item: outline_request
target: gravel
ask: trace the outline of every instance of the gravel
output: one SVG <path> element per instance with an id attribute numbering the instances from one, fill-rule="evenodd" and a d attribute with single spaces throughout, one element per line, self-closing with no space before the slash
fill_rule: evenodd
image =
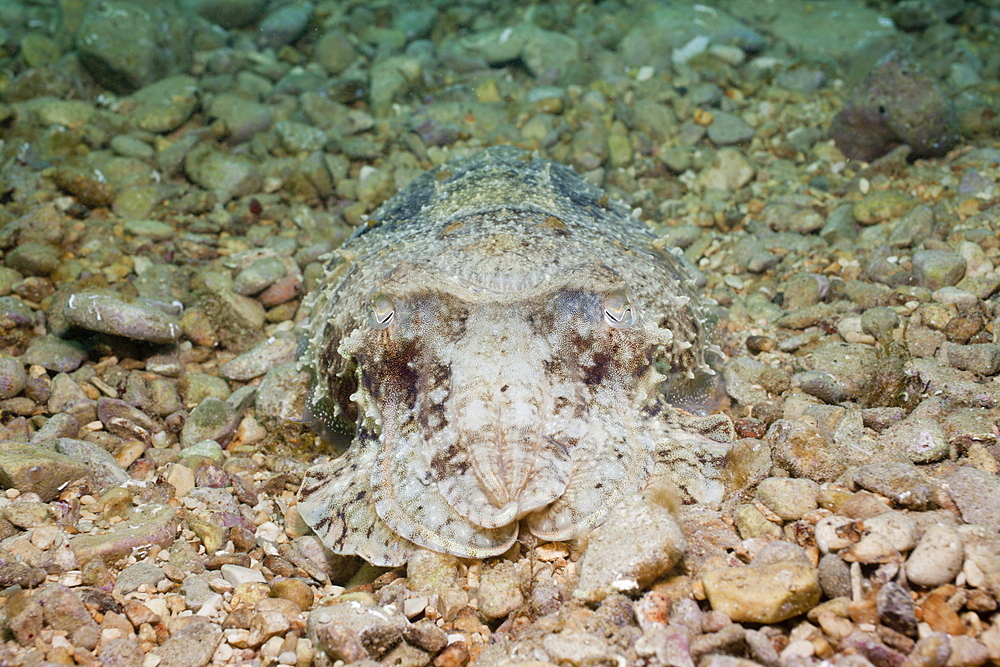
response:
<path id="1" fill-rule="evenodd" d="M 314 664 L 373 659 L 383 664 L 502 665 L 512 655 L 549 664 L 972 665 L 1000 661 L 1000 391 L 1000 247 L 996 32 L 981 3 L 895 3 L 885 14 L 854 0 L 785 4 L 779 12 L 747 3 L 544 3 L 531 8 L 420 2 L 397 4 L 193 0 L 149 8 L 110 0 L 100 3 L 9 3 L 3 8 L 0 177 L 0 663 L 133 665 Z M 711 480 L 694 465 L 684 486 L 705 491 L 702 503 L 678 504 L 671 489 L 655 489 L 623 501 L 589 539 L 574 543 L 523 542 L 486 563 L 419 551 L 403 569 L 383 571 L 325 550 L 298 516 L 294 496 L 307 466 L 340 450 L 308 429 L 309 376 L 296 366 L 302 305 L 335 251 L 381 203 L 428 167 L 496 143 L 514 143 L 570 165 L 630 207 L 691 266 L 703 294 L 716 300 L 722 379 L 718 394 L 682 408 L 728 414 L 739 439 L 713 449 Z"/>

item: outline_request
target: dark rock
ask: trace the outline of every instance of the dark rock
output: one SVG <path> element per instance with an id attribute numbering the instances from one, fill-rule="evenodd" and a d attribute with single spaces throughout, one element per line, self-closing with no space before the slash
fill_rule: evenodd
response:
<path id="1" fill-rule="evenodd" d="M 191 61 L 191 48 L 188 36 L 189 28 L 186 21 L 171 3 L 127 2 L 120 0 L 104 0 L 89 4 L 76 32 L 75 45 L 82 65 L 100 84 L 119 94 L 127 94 L 168 74 L 186 70 Z"/>
<path id="2" fill-rule="evenodd" d="M 65 483 L 88 476 L 88 471 L 80 461 L 47 448 L 19 443 L 8 442 L 0 445 L 0 486 L 7 488 L 14 488 L 22 492 L 36 492 L 44 503 L 56 497 Z"/>
<path id="3" fill-rule="evenodd" d="M 871 72 L 851 93 L 847 104 L 835 117 L 831 127 L 831 135 L 839 148 L 850 159 L 871 161 L 887 153 L 895 147 L 904 144 L 912 148 L 914 157 L 939 157 L 955 146 L 959 140 L 956 115 L 950 100 L 933 79 L 921 72 L 917 66 L 896 52 L 891 52 L 877 63 Z"/>

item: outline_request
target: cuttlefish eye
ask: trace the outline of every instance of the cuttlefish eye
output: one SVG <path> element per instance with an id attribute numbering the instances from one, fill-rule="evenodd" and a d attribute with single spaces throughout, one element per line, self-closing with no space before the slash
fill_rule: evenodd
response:
<path id="1" fill-rule="evenodd" d="M 382 293 L 376 293 L 371 298 L 369 302 L 369 320 L 371 328 L 379 330 L 387 328 L 393 320 L 395 308 L 391 298 Z"/>
<path id="2" fill-rule="evenodd" d="M 603 316 L 606 323 L 613 328 L 626 328 L 632 326 L 638 320 L 638 313 L 629 296 L 625 290 L 619 290 L 611 294 L 606 297 L 603 305 Z"/>

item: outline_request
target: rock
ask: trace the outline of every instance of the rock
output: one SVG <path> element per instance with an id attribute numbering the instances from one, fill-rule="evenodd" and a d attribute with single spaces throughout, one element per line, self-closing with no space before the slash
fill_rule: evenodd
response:
<path id="1" fill-rule="evenodd" d="M 210 440 L 222 444 L 228 442 L 232 437 L 239 423 L 240 416 L 234 407 L 225 401 L 215 397 L 209 396 L 202 400 L 190 414 L 181 431 L 180 438 L 182 446 L 187 447 L 203 441 Z"/>
<path id="2" fill-rule="evenodd" d="M 177 320 L 143 299 L 126 300 L 116 294 L 106 293 L 83 292 L 71 294 L 62 310 L 62 314 L 68 324 L 88 330 L 156 344 L 175 343 L 182 331 Z"/>
<path id="3" fill-rule="evenodd" d="M 180 630 L 174 633 L 159 646 L 154 648 L 148 655 L 155 655 L 160 658 L 158 667 L 202 667 L 210 662 L 222 636 L 222 630 L 220 626 L 201 619 L 195 619 Z"/>
<path id="4" fill-rule="evenodd" d="M 940 524 L 936 524 L 927 528 L 906 562 L 906 574 L 909 581 L 916 585 L 932 588 L 952 581 L 962 568 L 964 556 L 964 548 L 961 536 L 954 528 Z"/>
<path id="5" fill-rule="evenodd" d="M 53 336 L 37 336 L 31 340 L 28 348 L 20 358 L 21 362 L 26 365 L 39 365 L 48 370 L 59 373 L 75 371 L 87 358 L 87 354 L 78 343 L 71 341 L 64 341 Z"/>
<path id="6" fill-rule="evenodd" d="M 108 640 L 102 643 L 100 651 L 97 657 L 99 663 L 108 667 L 141 667 L 144 655 L 136 639 L 128 636 L 120 636 Z"/>
<path id="7" fill-rule="evenodd" d="M 39 105 L 36 109 L 39 121 L 45 125 L 61 125 L 73 129 L 79 129 L 90 121 L 96 110 L 92 104 L 79 100 L 45 100 L 43 104 Z"/>
<path id="8" fill-rule="evenodd" d="M 208 116 L 220 120 L 225 124 L 229 140 L 235 143 L 247 141 L 257 134 L 264 132 L 271 126 L 273 119 L 270 108 L 256 101 L 250 100 L 235 94 L 225 92 L 213 97 L 207 108 Z"/>
<path id="9" fill-rule="evenodd" d="M 916 637 L 918 621 L 913 600 L 908 591 L 895 582 L 891 581 L 882 585 L 876 596 L 876 613 L 883 624 L 907 636 Z"/>
<path id="10" fill-rule="evenodd" d="M 837 555 L 828 553 L 820 559 L 817 570 L 820 584 L 823 592 L 828 598 L 847 597 L 851 596 L 851 581 L 849 565 Z"/>
<path id="11" fill-rule="evenodd" d="M 32 594 L 23 591 L 7 604 L 7 625 L 18 642 L 25 646 L 33 646 L 44 624 L 56 631 L 65 632 L 69 641 L 73 644 L 88 650 L 94 649 L 100 638 L 100 628 L 95 622 L 79 596 L 72 590 L 60 584 L 51 584 Z"/>
<path id="12" fill-rule="evenodd" d="M 707 130 L 708 138 L 718 146 L 725 146 L 749 142 L 754 137 L 754 130 L 738 116 L 723 111 L 714 111 L 712 121 Z"/>
<path id="13" fill-rule="evenodd" d="M 276 366 L 294 361 L 296 354 L 297 343 L 291 336 L 270 337 L 263 341 L 255 347 L 229 361 L 220 368 L 220 374 L 227 379 L 242 381 L 247 381 L 265 374 Z"/>
<path id="14" fill-rule="evenodd" d="M 797 477 L 804 477 L 817 482 L 830 481 L 842 473 L 846 466 L 846 461 L 840 456 L 826 433 L 799 420 L 780 420 L 775 421 L 767 431 L 766 440 L 770 444 L 775 462 L 790 471 Z"/>
<path id="15" fill-rule="evenodd" d="M 307 629 L 309 638 L 324 651 L 331 660 L 343 660 L 347 663 L 368 659 L 378 660 L 398 644 L 408 623 L 400 613 L 389 613 L 387 609 L 357 601 L 350 601 L 317 608 L 308 614 Z"/>
<path id="16" fill-rule="evenodd" d="M 116 579 L 113 591 L 116 596 L 123 596 L 136 590 L 141 586 L 146 586 L 154 589 L 155 585 L 166 578 L 164 572 L 161 568 L 144 561 L 140 561 L 123 569 Z"/>
<path id="17" fill-rule="evenodd" d="M 189 119 L 198 106 L 200 95 L 197 79 L 188 75 L 180 75 L 166 78 L 137 90 L 132 96 L 138 103 L 129 116 L 136 127 L 147 132 L 162 133 L 170 132 L 178 128 Z M 140 157 L 153 157 L 149 155 Z"/>
<path id="18" fill-rule="evenodd" d="M 267 4 L 267 0 L 180 0 L 180 9 L 195 13 L 227 29 L 239 28 L 247 26 L 259 18 Z"/>
<path id="19" fill-rule="evenodd" d="M 964 521 L 970 524 L 985 526 L 995 531 L 1000 531 L 1000 477 L 971 467 L 960 467 L 946 477 L 948 493 L 958 507 Z"/>
<path id="20" fill-rule="evenodd" d="M 488 620 L 503 618 L 520 608 L 524 603 L 524 597 L 521 590 L 521 582 L 520 569 L 516 563 L 503 560 L 492 564 L 484 566 L 481 576 L 478 594 L 479 602 L 479 611 Z"/>
<path id="21" fill-rule="evenodd" d="M 956 285 L 965 274 L 967 265 L 964 257 L 957 253 L 941 250 L 921 250 L 914 253 L 912 258 L 913 274 L 918 284 L 932 290 L 937 290 L 943 287 Z"/>
<path id="22" fill-rule="evenodd" d="M 168 505 L 156 503 L 145 503 L 134 508 L 125 521 L 116 524 L 104 534 L 94 535 L 78 534 L 71 538 L 70 545 L 81 567 L 98 557 L 107 562 L 113 562 L 125 556 L 140 553 L 154 544 L 166 547 L 173 543 L 178 527 L 176 510 Z"/>
<path id="23" fill-rule="evenodd" d="M 896 551 L 902 553 L 908 552 L 916 546 L 918 533 L 915 521 L 903 512 L 890 511 L 872 517 L 864 521 L 864 529 L 868 534 L 877 536 L 883 540 Z"/>
<path id="24" fill-rule="evenodd" d="M 777 623 L 808 611 L 819 603 L 821 593 L 817 571 L 809 564 L 798 561 L 765 565 L 711 570 L 702 575 L 702 583 L 712 608 L 724 612 L 735 622 Z"/>
<path id="25" fill-rule="evenodd" d="M 419 594 L 440 595 L 445 591 L 456 587 L 458 574 L 458 560 L 455 556 L 424 550 L 417 550 L 408 561 L 406 572 L 409 589 Z"/>
<path id="26" fill-rule="evenodd" d="M 28 377 L 23 365 L 16 359 L 7 355 L 0 354 L 0 399 L 5 399 L 13 397 L 21 393 L 27 383 Z"/>
<path id="27" fill-rule="evenodd" d="M 321 66 L 331 75 L 337 75 L 344 71 L 354 62 L 358 55 L 348 35 L 337 27 L 325 32 L 317 41 L 313 50 L 313 60 Z"/>
<path id="28" fill-rule="evenodd" d="M 171 4 L 147 4 L 142 6 L 120 0 L 107 0 L 88 4 L 76 33 L 75 44 L 82 65 L 102 85 L 119 94 L 126 94 L 151 83 L 169 74 L 186 70 L 190 65 L 192 56 L 186 21 Z"/>
<path id="29" fill-rule="evenodd" d="M 938 421 L 912 413 L 902 421 L 889 427 L 880 434 L 878 441 L 887 451 L 898 451 L 915 463 L 927 463 L 940 460 L 948 455 L 949 446 L 943 426 Z"/>
<path id="30" fill-rule="evenodd" d="M 280 7 L 269 14 L 261 21 L 257 29 L 257 45 L 263 48 L 277 49 L 293 42 L 301 37 L 315 12 L 315 7 L 313 3 L 308 1 L 300 1 Z"/>
<path id="31" fill-rule="evenodd" d="M 754 177 L 755 169 L 739 150 L 731 148 L 723 148 L 716 152 L 711 165 L 700 173 L 697 178 L 697 183 L 707 189 L 714 189 L 729 192 L 735 192 L 748 183 Z"/>
<path id="32" fill-rule="evenodd" d="M 51 245 L 31 241 L 27 241 L 10 250 L 6 255 L 4 264 L 8 267 L 28 276 L 48 276 L 60 266 L 60 254 L 58 249 Z"/>
<path id="33" fill-rule="evenodd" d="M 549 81 L 560 81 L 570 68 L 578 62 L 580 48 L 575 38 L 568 34 L 540 29 L 530 24 L 522 24 L 531 28 L 526 38 L 520 55 L 525 65 L 534 77 Z"/>
<path id="34" fill-rule="evenodd" d="M 191 150 L 187 155 L 184 162 L 185 173 L 191 181 L 206 189 L 220 192 L 227 200 L 252 194 L 258 191 L 261 185 L 261 178 L 258 167 L 254 162 L 242 156 L 218 151 L 208 144 L 200 144 Z"/>
<path id="35" fill-rule="evenodd" d="M 767 38 L 736 17 L 718 8 L 710 9 L 688 4 L 652 5 L 650 9 L 634 18 L 633 26 L 620 42 L 621 55 L 629 66 L 638 66 L 661 63 L 668 68 L 672 60 L 683 61 L 684 57 L 675 57 L 675 53 L 704 52 L 711 45 L 733 45 L 748 53 L 756 52 L 765 45 Z M 690 47 L 692 43 L 700 49 Z"/>
<path id="36" fill-rule="evenodd" d="M 312 606 L 314 599 L 314 595 L 312 589 L 302 579 L 287 578 L 283 579 L 275 579 L 271 584 L 271 593 L 275 597 L 291 601 L 295 604 L 300 611 L 308 611 Z"/>
<path id="37" fill-rule="evenodd" d="M 873 225 L 898 219 L 906 214 L 918 204 L 917 200 L 905 193 L 894 190 L 877 190 L 866 195 L 852 206 L 852 212 L 855 220 L 864 225 Z"/>
<path id="38" fill-rule="evenodd" d="M 954 367 L 987 376 L 994 376 L 1000 373 L 1000 345 L 993 343 L 983 343 L 963 345 L 949 342 L 943 346 L 948 362 Z"/>
<path id="39" fill-rule="evenodd" d="M 837 146 L 850 159 L 871 161 L 887 153 L 898 145 L 907 145 L 912 149 L 914 157 L 937 157 L 946 154 L 958 141 L 957 120 L 951 100 L 941 91 L 936 82 L 894 50 L 881 59 L 862 82 L 851 91 L 846 105 L 834 118 L 830 132 Z"/>
<path id="40" fill-rule="evenodd" d="M 23 493 L 30 492 L 36 493 L 46 503 L 57 496 L 64 485 L 75 480 L 88 477 L 88 471 L 82 463 L 68 456 L 54 452 L 50 449 L 21 443 L 7 442 L 0 448 L 0 487 L 17 489 Z"/>
<path id="41" fill-rule="evenodd" d="M 817 483 L 809 479 L 777 478 L 766 478 L 759 483 L 757 489 L 757 497 L 762 503 L 782 519 L 788 521 L 796 520 L 817 508 L 816 498 L 819 487 Z"/>
<path id="42" fill-rule="evenodd" d="M 304 123 L 300 123 L 284 120 L 275 123 L 275 131 L 285 150 L 292 155 L 297 155 L 322 150 L 329 140 L 327 133 L 320 129 Z"/>
<path id="43" fill-rule="evenodd" d="M 88 472 L 87 478 L 92 486 L 92 492 L 100 493 L 111 488 L 125 484 L 132 480 L 126 471 L 122 469 L 113 455 L 98 444 L 89 441 L 63 437 L 59 437 L 55 441 L 53 446 L 55 451 L 68 456 L 85 467 Z"/>
<path id="44" fill-rule="evenodd" d="M 929 482 L 916 466 L 905 463 L 887 462 L 862 465 L 854 470 L 853 480 L 859 487 L 887 497 L 900 506 L 915 510 L 926 510 L 932 501 L 933 489 Z"/>
<path id="45" fill-rule="evenodd" d="M 233 564 L 224 564 L 221 569 L 221 573 L 224 579 L 230 583 L 234 588 L 242 584 L 249 582 L 256 582 L 265 583 L 265 578 L 262 572 L 254 569 Z"/>
<path id="46" fill-rule="evenodd" d="M 298 370 L 297 362 L 287 362 L 271 368 L 265 376 L 256 395 L 255 403 L 258 419 L 277 421 L 293 421 L 303 416 L 309 392 L 310 381 L 308 373 Z"/>
<path id="47" fill-rule="evenodd" d="M 599 602 L 612 593 L 639 590 L 672 568 L 682 557 L 686 544 L 682 533 L 669 509 L 652 501 L 653 493 L 648 493 L 617 505 L 602 524 L 591 533 L 588 548 L 580 565 L 580 579 L 573 594 L 574 598 L 586 602 Z M 635 545 L 632 549 L 622 551 L 621 544 Z"/>

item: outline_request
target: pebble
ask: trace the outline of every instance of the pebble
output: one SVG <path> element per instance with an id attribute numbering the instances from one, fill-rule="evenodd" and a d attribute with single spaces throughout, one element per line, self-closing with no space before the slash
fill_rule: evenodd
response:
<path id="1" fill-rule="evenodd" d="M 77 326 L 84 329 L 147 342 L 162 344 L 175 342 L 180 335 L 181 329 L 176 319 L 142 299 L 128 301 L 115 294 L 109 293 L 91 293 L 83 292 L 71 295 L 62 310 L 62 315 L 68 324 Z"/>
<path id="2" fill-rule="evenodd" d="M 227 564 L 222 566 L 220 570 L 223 578 L 235 587 L 248 582 L 257 582 L 264 583 L 265 579 L 263 573 L 258 570 L 233 564 Z"/>
<path id="3" fill-rule="evenodd" d="M 28 377 L 23 365 L 16 359 L 7 355 L 0 355 L 0 399 L 6 399 L 11 398 L 20 394 L 27 384 Z"/>
<path id="4" fill-rule="evenodd" d="M 671 569 L 682 558 L 686 544 L 685 538 L 669 509 L 654 502 L 645 495 L 618 504 L 603 523 L 591 534 L 588 547 L 580 566 L 580 577 L 572 597 L 585 602 L 597 602 L 614 593 L 640 590 Z M 623 553 L 620 545 L 625 542 L 636 546 Z"/>
<path id="5" fill-rule="evenodd" d="M 117 523 L 104 533 L 95 535 L 81 534 L 73 536 L 70 541 L 70 545 L 80 565 L 84 566 L 92 560 L 99 558 L 107 562 L 113 562 L 125 556 L 143 553 L 153 546 L 167 547 L 173 544 L 178 528 L 177 510 L 168 505 L 156 503 L 145 503 L 134 508 L 125 521 Z"/>
<path id="6" fill-rule="evenodd" d="M 203 667 L 211 662 L 212 657 L 222 637 L 222 629 L 217 625 L 192 616 L 192 621 L 173 634 L 159 646 L 151 653 L 161 659 L 157 667 Z"/>
<path id="7" fill-rule="evenodd" d="M 208 396 L 201 401 L 195 409 L 191 411 L 180 433 L 180 440 L 183 447 L 189 447 L 197 443 L 210 440 L 220 444 L 228 442 L 232 437 L 239 423 L 239 414 L 229 403 L 214 396 Z"/>
<path id="8" fill-rule="evenodd" d="M 947 477 L 947 489 L 949 494 L 961 513 L 963 520 L 970 524 L 984 526 L 995 531 L 1000 531 L 1000 480 L 996 475 L 969 467 L 959 467 Z"/>
<path id="9" fill-rule="evenodd" d="M 123 596 L 136 590 L 142 586 L 146 586 L 154 589 L 155 585 L 166 578 L 163 569 L 145 561 L 140 561 L 129 566 L 122 570 L 115 582 L 113 590 L 115 595 Z"/>
<path id="10" fill-rule="evenodd" d="M 941 460 L 948 455 L 949 447 L 947 436 L 940 423 L 929 418 L 921 417 L 911 413 L 906 419 L 885 429 L 879 436 L 878 441 L 887 451 L 896 451 L 901 453 L 914 463 L 928 463 Z"/>
<path id="11" fill-rule="evenodd" d="M 294 361 L 296 356 L 297 342 L 292 336 L 279 336 L 268 338 L 246 352 L 229 361 L 220 368 L 220 374 L 227 379 L 241 381 L 247 381 L 265 374 L 274 367 Z"/>
<path id="12" fill-rule="evenodd" d="M 878 536 L 898 552 L 904 553 L 913 549 L 917 543 L 918 530 L 916 522 L 908 515 L 901 512 L 889 511 L 870 518 L 864 521 L 864 529 L 869 534 Z"/>
<path id="13" fill-rule="evenodd" d="M 142 88 L 135 92 L 132 97 L 138 104 L 130 114 L 130 118 L 137 128 L 148 132 L 165 133 L 175 130 L 188 120 L 197 108 L 200 98 L 198 83 L 194 76 L 180 75 L 165 78 Z M 152 156 L 152 152 L 146 153 L 146 149 L 138 148 L 140 154 L 133 156 L 145 159 Z"/>
<path id="14" fill-rule="evenodd" d="M 0 486 L 9 489 L 16 489 L 23 493 L 35 493 L 46 503 L 57 496 L 64 485 L 77 479 L 88 476 L 88 472 L 83 463 L 73 458 L 47 448 L 19 443 L 7 442 L 0 450 Z"/>
<path id="15" fill-rule="evenodd" d="M 852 477 L 855 484 L 862 488 L 887 497 L 900 506 L 915 510 L 925 510 L 930 506 L 933 495 L 933 489 L 923 473 L 915 465 L 903 463 L 887 462 L 862 465 L 855 469 Z"/>
<path id="16" fill-rule="evenodd" d="M 726 112 L 716 111 L 713 115 L 712 121 L 707 130 L 708 138 L 718 146 L 725 146 L 749 142 L 754 136 L 754 130 L 738 116 Z"/>
<path id="17" fill-rule="evenodd" d="M 759 483 L 757 489 L 757 496 L 760 501 L 780 518 L 786 521 L 796 520 L 817 508 L 817 493 L 820 485 L 810 479 L 776 478 L 766 478 Z"/>
<path id="18" fill-rule="evenodd" d="M 50 371 L 61 373 L 74 371 L 82 365 L 87 358 L 87 354 L 79 343 L 72 341 L 67 341 L 51 336 L 39 336 L 32 339 L 27 349 L 20 358 L 21 362 L 27 366 L 38 365 Z"/>
<path id="19" fill-rule="evenodd" d="M 480 577 L 480 583 L 478 592 L 480 613 L 488 620 L 506 617 L 510 613 L 521 607 L 524 603 L 520 570 L 516 563 L 509 561 L 500 561 L 484 567 Z"/>
<path id="20" fill-rule="evenodd" d="M 732 192 L 738 191 L 752 179 L 755 173 L 755 169 L 739 150 L 727 147 L 717 151 L 711 165 L 700 173 L 697 178 L 697 183 L 704 188 Z"/>
<path id="21" fill-rule="evenodd" d="M 323 650 L 331 660 L 343 659 L 346 663 L 367 659 L 380 659 L 399 642 L 408 623 L 399 611 L 392 613 L 385 609 L 358 601 L 351 601 L 317 608 L 308 614 L 307 629 L 309 638 Z"/>
<path id="22" fill-rule="evenodd" d="M 58 583 L 48 585 L 34 593 L 23 591 L 16 593 L 17 599 L 7 603 L 8 615 L 6 624 L 17 641 L 24 646 L 34 646 L 36 638 L 40 636 L 43 627 L 48 627 L 58 632 L 64 632 L 67 639 L 73 644 L 87 650 L 94 650 L 100 638 L 100 628 L 95 622 L 79 596 L 72 590 Z"/>
<path id="23" fill-rule="evenodd" d="M 702 583 L 709 601 L 713 609 L 723 611 L 735 622 L 776 623 L 806 612 L 819 603 L 821 593 L 817 571 L 812 565 L 798 561 L 765 565 L 711 570 L 702 575 Z"/>
<path id="24" fill-rule="evenodd" d="M 914 253 L 912 260 L 913 273 L 918 285 L 934 290 L 955 285 L 962 279 L 966 270 L 966 260 L 960 254 L 942 250 L 922 250 Z"/>
<path id="25" fill-rule="evenodd" d="M 950 364 L 954 367 L 987 376 L 994 376 L 1000 373 L 1000 345 L 993 343 L 985 343 L 965 345 L 949 342 L 943 348 Z"/>
<path id="26" fill-rule="evenodd" d="M 916 585 L 932 588 L 952 581 L 962 569 L 964 554 L 962 538 L 954 528 L 939 523 L 927 528 L 906 562 L 906 574 L 909 581 Z"/>

